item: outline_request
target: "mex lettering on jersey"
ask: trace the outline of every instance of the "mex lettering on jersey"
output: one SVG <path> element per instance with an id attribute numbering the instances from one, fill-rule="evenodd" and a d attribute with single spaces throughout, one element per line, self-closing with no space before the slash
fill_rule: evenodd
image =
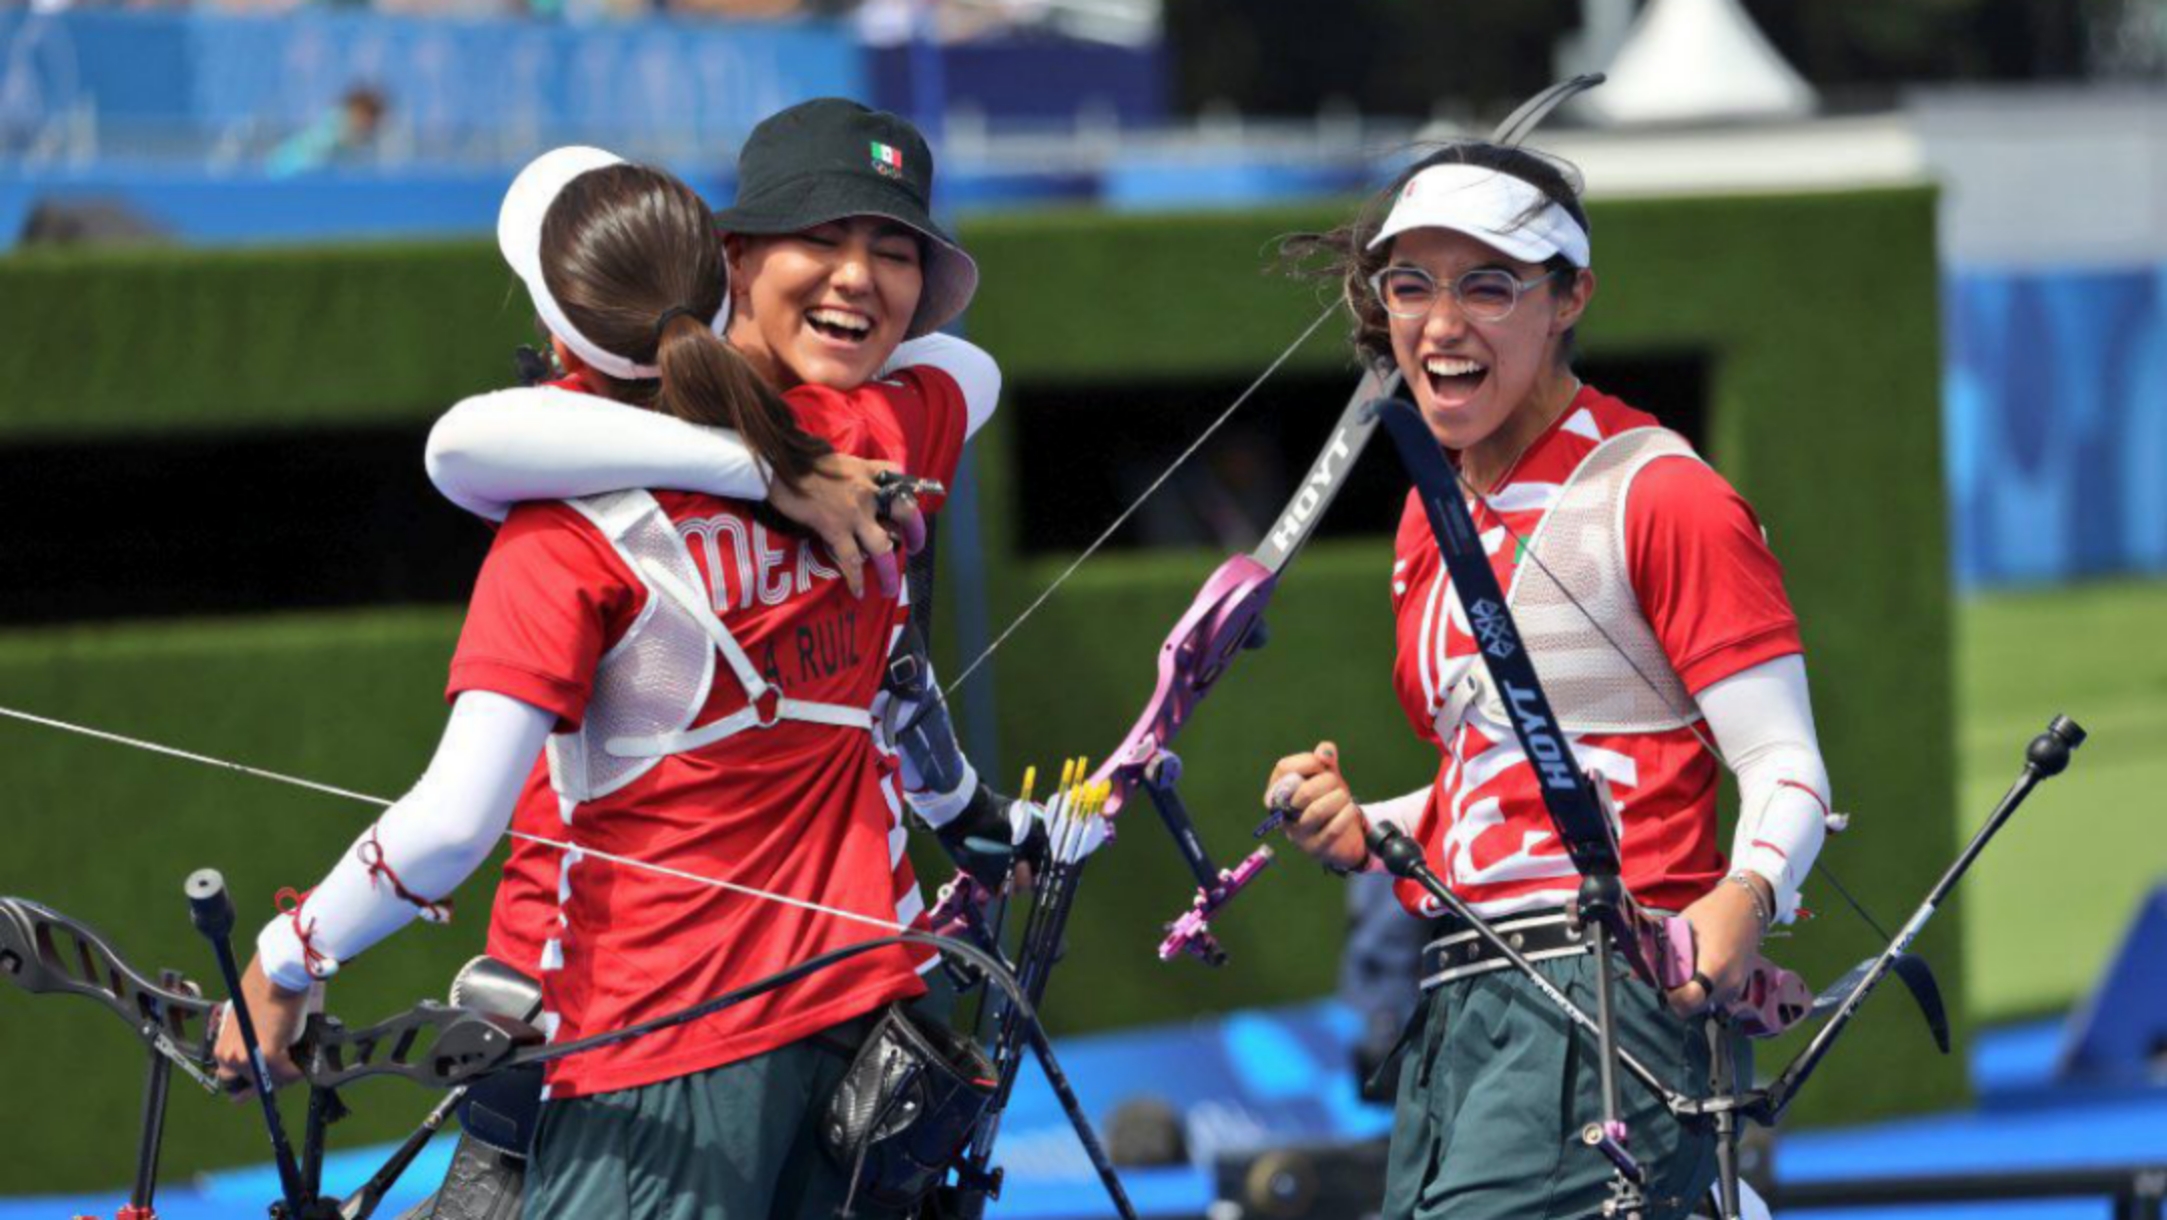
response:
<path id="1" fill-rule="evenodd" d="M 818 540 L 774 533 L 758 521 L 731 513 L 679 521 L 677 529 L 707 575 L 709 597 L 719 615 L 771 607 L 807 597 L 819 584 L 841 581 L 841 572 L 824 561 Z M 802 616 L 787 640 L 770 640 L 750 652 L 767 681 L 786 688 L 798 688 L 857 667 L 864 661 L 860 608 L 854 601 L 822 599 L 829 611 Z"/>

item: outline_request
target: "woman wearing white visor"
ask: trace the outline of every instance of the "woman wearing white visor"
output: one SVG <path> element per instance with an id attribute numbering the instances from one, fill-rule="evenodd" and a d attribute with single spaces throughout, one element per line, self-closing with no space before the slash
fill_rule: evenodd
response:
<path id="1" fill-rule="evenodd" d="M 1618 803 L 1625 885 L 1648 908 L 1685 913 L 1699 933 L 1698 977 L 1667 996 L 1630 979 L 1619 989 L 1619 1034 L 1631 1051 L 1692 1096 L 1706 1091 L 1710 1065 L 1705 1011 L 1738 995 L 1750 958 L 1771 924 L 1790 920 L 1823 835 L 1829 788 L 1814 734 L 1798 627 L 1758 522 L 1734 489 L 1653 417 L 1580 382 L 1571 365 L 1573 331 L 1595 297 L 1589 225 L 1571 168 L 1523 148 L 1474 141 L 1449 146 L 1417 163 L 1346 227 L 1295 240 L 1293 253 L 1326 258 L 1357 315 L 1356 345 L 1366 358 L 1395 363 L 1433 436 L 1479 495 L 1470 505 L 1582 764 L 1602 773 Z M 1266 791 L 1293 786 L 1293 840 L 1335 870 L 1374 868 L 1364 841 L 1370 822 L 1393 821 L 1423 846 L 1431 868 L 1482 916 L 1503 921 L 1554 984 L 1589 1006 L 1595 963 L 1563 916 L 1579 877 L 1557 843 L 1532 770 L 1504 719 L 1419 503 L 1411 497 L 1398 532 L 1390 592 L 1396 625 L 1395 688 L 1411 724 L 1441 755 L 1434 783 L 1402 797 L 1356 802 L 1333 743 L 1281 760 Z M 1436 920 L 1421 972 L 1424 997 L 1403 1044 L 1385 1215 L 1396 1218 L 1582 1217 L 1600 1214 L 1612 1175 L 1608 1162 L 1578 1144 L 1579 1127 L 1599 1109 L 1594 1051 L 1522 975 L 1489 958 L 1415 886 L 1402 881 L 1400 898 L 1413 917 Z M 1708 1191 L 1715 1169 L 1712 1132 L 1671 1118 L 1646 1089 L 1620 1087 L 1635 1154 L 1650 1167 L 1651 1216 L 1683 1215 Z M 1738 773 L 1743 815 L 1728 854 L 1717 836 L 1718 761 L 1702 741 L 1709 733 Z M 1548 576 L 1567 572 L 1594 615 L 1579 614 Z"/>

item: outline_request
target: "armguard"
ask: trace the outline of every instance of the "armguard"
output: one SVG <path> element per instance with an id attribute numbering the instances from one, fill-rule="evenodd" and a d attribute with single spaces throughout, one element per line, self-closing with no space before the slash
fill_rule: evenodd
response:
<path id="1" fill-rule="evenodd" d="M 996 888 L 1019 856 L 1029 860 L 1043 854 L 1045 831 L 1028 806 L 997 793 L 982 783 L 957 741 L 946 702 L 940 695 L 918 633 L 906 626 L 891 657 L 882 689 L 886 699 L 880 729 L 901 760 L 906 802 L 932 830 L 953 860 L 981 883 Z"/>
<path id="2" fill-rule="evenodd" d="M 937 831 L 960 815 L 978 780 L 956 737 L 946 703 L 939 692 L 919 633 L 908 624 L 899 635 L 883 681 L 884 710 L 879 727 L 887 745 L 897 753 L 902 764 L 905 794 L 914 811 Z"/>

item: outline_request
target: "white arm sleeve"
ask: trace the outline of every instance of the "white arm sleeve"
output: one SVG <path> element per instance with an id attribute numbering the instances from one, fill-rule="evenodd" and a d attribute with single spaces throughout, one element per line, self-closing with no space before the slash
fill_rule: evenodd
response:
<path id="1" fill-rule="evenodd" d="M 517 502 L 575 497 L 634 488 L 668 488 L 756 502 L 767 498 L 767 474 L 733 431 L 695 425 L 660 413 L 554 387 L 533 387 L 497 391 L 466 399 L 447 412 L 432 429 L 425 456 L 427 473 L 441 494 L 466 511 L 500 522 Z"/>
<path id="2" fill-rule="evenodd" d="M 553 714 L 500 694 L 471 690 L 457 697 L 435 757 L 416 786 L 382 815 L 304 901 L 297 914 L 275 916 L 258 935 L 257 947 L 267 975 L 286 991 L 303 992 L 311 983 L 308 948 L 330 960 L 318 963 L 316 976 L 329 976 L 339 962 L 356 955 L 416 918 L 420 911 L 367 863 L 379 853 L 409 892 L 433 901 L 445 897 L 482 863 L 507 827 L 519 794 L 555 721 Z M 306 945 L 296 926 L 310 930 Z"/>
<path id="3" fill-rule="evenodd" d="M 1370 824 L 1390 824 L 1411 835 L 1430 795 L 1430 788 L 1425 787 L 1399 796 L 1380 800 L 1362 802 L 1362 809 Z"/>
<path id="4" fill-rule="evenodd" d="M 1831 796 L 1829 778 L 1817 744 L 1803 658 L 1795 654 L 1768 661 L 1710 685 L 1698 694 L 1698 704 L 1738 780 L 1742 807 L 1731 855 L 1733 867 L 1759 874 L 1771 883 L 1777 903 L 1777 922 L 1790 922 L 1796 915 L 1800 889 L 1824 841 Z"/>
<path id="5" fill-rule="evenodd" d="M 880 372 L 884 376 L 902 368 L 929 366 L 941 369 L 957 382 L 962 391 L 967 411 L 967 436 L 972 435 L 989 419 L 997 407 L 1001 385 L 1001 375 L 997 362 L 985 351 L 962 339 L 937 332 L 901 343 Z"/>

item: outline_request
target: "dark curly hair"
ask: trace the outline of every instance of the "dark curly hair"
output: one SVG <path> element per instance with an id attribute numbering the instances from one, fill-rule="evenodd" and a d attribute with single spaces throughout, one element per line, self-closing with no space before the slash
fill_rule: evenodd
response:
<path id="1" fill-rule="evenodd" d="M 1389 185 L 1365 202 L 1350 222 L 1322 233 L 1296 233 L 1281 240 L 1279 252 L 1284 265 L 1298 277 L 1336 283 L 1355 320 L 1352 343 L 1365 360 L 1389 364 L 1393 358 L 1388 328 L 1389 317 L 1369 289 L 1368 280 L 1388 262 L 1389 250 L 1368 249 L 1406 185 L 1421 172 L 1436 165 L 1461 164 L 1490 169 L 1520 179 L 1540 191 L 1545 200 L 1516 223 L 1527 223 L 1552 203 L 1564 209 L 1585 231 L 1592 231 L 1581 201 L 1583 186 L 1579 169 L 1565 160 L 1527 148 L 1478 140 L 1465 140 L 1441 144 L 1395 176 Z M 1560 254 L 1543 265 L 1554 276 L 1570 276 L 1577 268 Z M 1560 351 L 1565 358 L 1571 354 L 1573 335 L 1567 332 Z"/>

